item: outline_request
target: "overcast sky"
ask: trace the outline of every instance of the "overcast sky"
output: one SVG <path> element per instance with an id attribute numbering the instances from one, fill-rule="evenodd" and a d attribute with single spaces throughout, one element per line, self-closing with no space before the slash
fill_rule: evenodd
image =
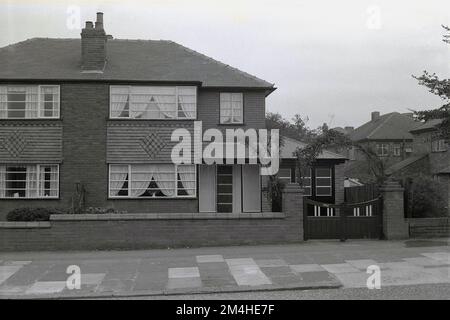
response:
<path id="1" fill-rule="evenodd" d="M 56 1 L 0 0 L 0 47 L 34 37 L 78 38 L 85 20 L 95 20 L 95 11 L 104 11 L 105 30 L 116 38 L 143 39 L 167 39 L 172 40 L 273 83 L 279 88 L 267 98 L 267 111 L 280 113 L 288 119 L 297 113 L 310 118 L 309 125 L 315 127 L 325 122 L 332 126 L 357 126 L 370 119 L 370 112 L 376 110 L 382 113 L 395 111 L 406 112 L 411 109 L 439 106 L 441 101 L 418 85 L 412 74 L 419 75 L 425 69 L 443 76 L 450 76 L 450 46 L 442 42 L 442 24 L 450 25 L 450 0 L 411 1 L 401 0 L 339 0 L 300 1 L 292 0 L 168 0 L 130 1 L 60 0 Z"/>

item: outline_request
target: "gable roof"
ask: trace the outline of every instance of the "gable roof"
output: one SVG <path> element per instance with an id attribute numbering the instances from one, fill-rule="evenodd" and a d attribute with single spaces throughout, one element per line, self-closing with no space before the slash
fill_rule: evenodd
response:
<path id="1" fill-rule="evenodd" d="M 194 51 L 172 41 L 160 40 L 130 40 L 108 39 L 107 44 L 107 63 L 103 73 L 81 73 L 81 39 L 34 38 L 1 48 L 0 49 L 0 60 L 2 67 L 0 71 L 0 80 L 27 80 L 31 79 L 48 80 L 89 80 L 146 81 L 201 82 L 204 87 L 247 87 L 274 90 L 274 85 L 270 83 Z"/>
<path id="2" fill-rule="evenodd" d="M 293 139 L 282 135 L 283 144 L 280 148 L 280 158 L 285 159 L 296 159 L 294 152 L 299 148 L 304 148 L 308 144 L 295 139 Z M 323 150 L 316 159 L 333 159 L 346 160 L 347 158 L 339 154 L 327 150 Z"/>
<path id="3" fill-rule="evenodd" d="M 413 155 L 401 161 L 394 164 L 385 170 L 387 175 L 391 175 L 411 165 L 424 158 L 428 156 L 427 154 L 420 154 L 418 155 Z"/>
<path id="4" fill-rule="evenodd" d="M 416 133 L 427 131 L 433 131 L 437 130 L 437 126 L 442 123 L 444 119 L 431 119 L 422 124 L 412 130 L 409 132 Z"/>
<path id="5" fill-rule="evenodd" d="M 420 123 L 416 121 L 410 116 L 396 112 L 381 115 L 377 120 L 370 121 L 357 128 L 347 136 L 353 141 L 376 140 L 412 140 L 414 136 L 409 132 L 420 125 Z"/>

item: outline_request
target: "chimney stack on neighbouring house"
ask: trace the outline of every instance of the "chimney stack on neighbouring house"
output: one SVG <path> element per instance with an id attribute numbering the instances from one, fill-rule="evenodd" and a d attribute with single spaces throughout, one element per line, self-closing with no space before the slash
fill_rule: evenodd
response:
<path id="1" fill-rule="evenodd" d="M 380 117 L 380 112 L 376 111 L 373 111 L 371 114 L 371 121 L 375 121 L 379 119 Z"/>
<path id="2" fill-rule="evenodd" d="M 344 129 L 345 133 L 348 134 L 354 131 L 354 127 L 352 126 L 345 126 Z"/>
<path id="3" fill-rule="evenodd" d="M 91 21 L 86 21 L 85 28 L 82 29 L 81 36 L 82 72 L 102 72 L 104 69 L 106 61 L 106 46 L 107 36 L 103 27 L 103 13 L 99 12 L 97 14 L 97 19 L 95 23 L 95 28 Z"/>

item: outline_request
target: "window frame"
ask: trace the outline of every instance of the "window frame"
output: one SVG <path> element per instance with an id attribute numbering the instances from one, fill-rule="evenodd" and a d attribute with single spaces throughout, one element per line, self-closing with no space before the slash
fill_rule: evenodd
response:
<path id="1" fill-rule="evenodd" d="M 315 172 L 314 173 L 314 177 L 315 187 L 314 185 L 315 191 L 315 197 L 328 197 L 333 196 L 333 171 L 331 167 L 321 167 L 319 166 L 314 168 Z M 317 179 L 325 179 L 328 178 L 330 183 L 330 185 L 329 185 L 323 186 L 325 185 L 318 186 L 317 181 Z M 317 170 L 319 169 L 327 169 L 329 172 L 329 176 L 317 176 Z M 318 194 L 317 192 L 317 188 L 329 188 L 330 192 L 329 194 Z"/>
<path id="2" fill-rule="evenodd" d="M 393 154 L 393 156 L 398 157 L 402 156 L 401 155 L 401 148 L 402 150 L 401 144 L 397 143 L 395 145 L 394 143 L 392 148 Z M 398 150 L 398 154 L 397 152 Z"/>
<path id="3" fill-rule="evenodd" d="M 56 163 L 41 163 L 37 164 L 21 163 L 3 163 L 0 165 L 5 166 L 5 185 L 4 189 L 5 195 L 4 197 L 0 197 L 0 200 L 26 200 L 30 199 L 39 200 L 46 200 L 59 199 L 60 195 L 60 165 Z M 37 187 L 37 193 L 36 191 L 37 196 L 30 197 L 24 196 L 26 197 L 6 197 L 6 193 L 7 189 L 6 187 L 7 169 L 9 167 L 14 167 L 18 167 L 25 166 L 23 167 L 31 166 L 35 166 L 37 181 L 36 179 Z M 56 196 L 38 196 L 41 192 L 43 183 L 46 180 L 42 181 L 40 179 L 41 167 L 47 167 L 52 166 L 56 167 Z M 27 192 L 27 188 L 25 186 L 25 192 Z"/>
<path id="4" fill-rule="evenodd" d="M 219 97 L 219 124 L 222 125 L 240 125 L 244 124 L 244 93 L 242 92 L 220 92 Z M 225 94 L 230 94 L 231 99 L 230 104 L 231 116 L 230 114 L 231 120 L 230 122 L 223 122 L 222 118 L 222 112 L 223 108 L 222 103 L 222 95 L 224 95 Z M 232 104 L 233 100 L 232 99 L 233 95 L 237 95 L 236 94 L 240 95 L 241 99 L 241 121 L 234 121 L 234 109 Z"/>
<path id="5" fill-rule="evenodd" d="M 140 163 L 112 163 L 108 165 L 108 199 L 126 199 L 145 200 L 156 199 L 154 200 L 169 199 L 196 199 L 197 197 L 198 182 L 197 169 L 197 165 L 193 164 L 171 164 L 175 167 L 174 174 L 174 184 L 175 182 L 174 195 L 172 196 L 141 196 L 135 197 L 131 196 L 130 187 L 132 184 L 132 171 L 131 169 L 133 165 L 137 165 Z M 127 186 L 127 195 L 111 195 L 111 166 L 127 166 L 128 168 L 127 177 L 128 175 Z M 194 195 L 178 195 L 178 166 L 193 166 L 194 168 L 193 175 L 194 173 L 195 182 Z M 167 165 L 164 163 L 150 163 L 153 165 Z"/>
<path id="6" fill-rule="evenodd" d="M 43 85 L 27 85 L 20 84 L 16 85 L 3 85 L 6 89 L 6 99 L 4 102 L 6 106 L 5 113 L 6 116 L 4 118 L 0 118 L 0 120 L 19 120 L 42 119 L 60 119 L 61 111 L 60 113 L 61 107 L 61 102 L 60 85 L 45 84 Z M 9 106 L 9 102 L 8 95 L 8 87 L 23 87 L 25 91 L 25 110 L 24 108 L 25 116 L 23 117 L 9 117 L 8 114 Z M 53 114 L 57 114 L 50 116 L 43 116 L 40 114 L 45 114 L 45 106 L 44 108 L 45 101 L 41 101 L 42 92 L 42 88 L 46 87 L 52 87 L 56 88 L 57 100 L 52 102 L 54 104 L 56 103 L 57 107 L 52 109 Z M 27 117 L 26 114 L 26 102 L 27 104 L 26 95 L 26 87 L 37 87 L 37 117 Z"/>
<path id="7" fill-rule="evenodd" d="M 432 152 L 436 153 L 439 152 L 443 152 L 447 151 L 447 144 L 445 139 L 435 139 L 433 140 L 432 141 Z"/>
<path id="8" fill-rule="evenodd" d="M 389 144 L 387 143 L 377 143 L 376 146 L 377 150 L 376 154 L 381 157 L 384 157 L 389 155 Z M 378 151 L 381 150 L 381 153 Z M 383 151 L 385 150 L 386 152 Z"/>
<path id="9" fill-rule="evenodd" d="M 310 185 L 306 187 L 304 185 L 302 180 L 302 182 L 302 186 L 303 190 L 309 189 L 309 193 L 307 194 L 305 191 L 304 196 L 312 196 L 313 186 L 312 181 L 313 183 L 312 176 L 312 168 L 309 168 L 309 176 L 302 176 L 301 179 L 303 180 L 305 179 L 309 179 L 310 181 Z"/>
<path id="10" fill-rule="evenodd" d="M 153 120 L 160 121 L 168 121 L 191 120 L 196 120 L 198 116 L 198 87 L 193 85 L 177 86 L 169 86 L 165 85 L 161 86 L 155 85 L 141 85 L 143 86 L 135 85 L 109 85 L 109 118 L 115 120 L 145 120 L 149 121 Z M 162 88 L 175 88 L 175 107 L 176 116 L 172 118 L 137 118 L 131 117 L 132 95 L 132 89 L 134 87 Z M 195 101 L 194 103 L 195 107 L 193 112 L 195 116 L 191 117 L 179 117 L 178 101 L 179 93 L 180 88 L 195 88 Z M 124 88 L 128 89 L 129 104 L 129 108 L 128 117 L 113 116 L 113 110 L 112 106 L 113 98 L 113 88 Z"/>

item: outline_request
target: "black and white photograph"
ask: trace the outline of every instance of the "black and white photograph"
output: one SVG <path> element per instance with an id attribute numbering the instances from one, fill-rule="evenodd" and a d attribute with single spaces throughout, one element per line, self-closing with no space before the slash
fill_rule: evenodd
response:
<path id="1" fill-rule="evenodd" d="M 90 0 L 0 0 L 0 299 L 11 303 L 18 300 L 75 300 L 142 301 L 166 318 L 286 318 L 291 307 L 298 316 L 310 301 L 326 304 L 334 300 L 450 300 L 450 2 L 446 0 L 318 0 Z"/>

